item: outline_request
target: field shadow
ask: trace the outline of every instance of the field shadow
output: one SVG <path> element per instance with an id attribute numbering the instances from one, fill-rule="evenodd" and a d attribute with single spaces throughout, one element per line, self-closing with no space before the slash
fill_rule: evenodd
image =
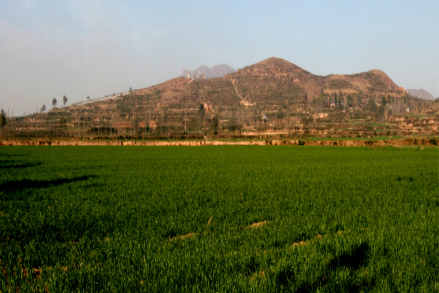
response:
<path id="1" fill-rule="evenodd" d="M 0 157 L 16 157 L 29 156 L 29 154 L 10 154 L 0 153 Z"/>
<path id="2" fill-rule="evenodd" d="M 83 165 L 85 166 L 71 167 L 72 166 L 66 167 L 61 167 L 57 169 L 60 171 L 74 171 L 81 170 L 79 171 L 87 170 L 92 171 L 90 170 L 98 169 L 102 169 L 107 167 L 109 166 L 101 165 L 95 165 L 91 166 L 87 165 Z"/>
<path id="3" fill-rule="evenodd" d="M 0 169 L 11 169 L 18 168 L 16 169 L 25 168 L 34 167 L 42 165 L 42 163 L 40 162 L 27 163 L 14 165 L 7 165 L 5 166 L 1 163 L 5 162 L 3 161 L 1 162 L 0 163 Z"/>
<path id="4" fill-rule="evenodd" d="M 396 180 L 402 182 L 400 181 L 404 181 L 413 182 L 414 180 L 413 176 L 402 176 L 398 175 L 396 179 Z"/>
<path id="5" fill-rule="evenodd" d="M 319 288 L 324 288 L 326 284 L 330 286 L 334 286 L 326 283 L 330 283 L 331 276 L 331 271 L 335 271 L 342 268 L 347 268 L 355 275 L 357 270 L 363 267 L 366 267 L 368 263 L 368 256 L 370 249 L 369 245 L 366 243 L 362 243 L 351 250 L 344 253 L 332 260 L 327 266 L 323 273 L 312 281 L 303 282 L 294 292 L 311 292 L 315 291 Z M 326 288 L 332 291 L 360 292 L 371 290 L 375 285 L 376 280 L 374 278 L 368 282 L 364 280 L 354 283 L 344 283 L 337 284 L 337 288 Z M 278 285 L 288 286 L 288 284 L 291 280 L 291 273 L 285 275 L 285 272 L 281 272 L 277 280 Z"/>
<path id="6" fill-rule="evenodd" d="M 27 180 L 27 179 L 16 181 L 12 181 L 6 182 L 0 185 L 0 190 L 7 194 L 5 195 L 26 189 L 33 188 L 43 188 L 56 186 L 64 184 L 76 182 L 81 181 L 85 181 L 89 179 L 99 177 L 94 175 L 89 175 L 85 176 L 70 178 L 59 179 L 53 180 L 44 180 L 40 181 L 36 180 Z M 13 198 L 9 196 L 3 196 L 2 200 L 7 200 L 8 197 Z"/>
<path id="7" fill-rule="evenodd" d="M 46 219 L 42 222 L 34 222 L 30 225 L 25 221 L 17 221 L 15 226 L 6 227 L 2 232 L 9 236 L 9 240 L 17 241 L 21 245 L 27 245 L 33 241 L 40 243 L 63 243 L 72 241 L 75 242 L 80 241 L 81 237 L 89 240 L 98 238 L 102 239 L 113 233 L 118 229 L 118 225 L 114 221 L 113 215 L 108 214 L 98 215 L 91 213 L 85 212 L 83 213 L 77 213 L 73 216 L 65 217 L 58 217 Z M 57 260 L 56 253 L 60 257 L 64 257 L 65 249 L 56 250 L 50 253 L 54 254 L 53 260 Z M 72 245 L 75 243 L 68 243 Z"/>
<path id="8" fill-rule="evenodd" d="M 329 268 L 333 270 L 337 269 L 339 267 L 347 267 L 352 268 L 355 270 L 362 266 L 367 265 L 367 255 L 370 249 L 369 244 L 363 243 L 348 253 L 344 253 L 338 257 L 332 260 L 329 265 Z"/>

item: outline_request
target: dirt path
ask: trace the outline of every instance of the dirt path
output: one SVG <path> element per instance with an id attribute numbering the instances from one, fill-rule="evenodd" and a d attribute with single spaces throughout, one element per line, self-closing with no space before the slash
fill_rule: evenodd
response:
<path id="1" fill-rule="evenodd" d="M 240 99 L 240 104 L 245 106 L 254 105 L 248 101 L 239 93 L 235 83 L 235 81 L 233 78 L 231 81 L 234 87 L 235 92 L 236 94 Z"/>
<path id="2" fill-rule="evenodd" d="M 240 99 L 245 101 L 245 100 L 239 93 L 235 84 L 235 80 L 233 78 L 231 81 L 234 87 L 235 92 Z"/>

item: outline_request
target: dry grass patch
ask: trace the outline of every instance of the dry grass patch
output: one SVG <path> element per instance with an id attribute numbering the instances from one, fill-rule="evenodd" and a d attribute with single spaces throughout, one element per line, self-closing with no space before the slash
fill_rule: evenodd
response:
<path id="1" fill-rule="evenodd" d="M 264 225 L 268 223 L 266 220 L 265 221 L 259 222 L 254 223 L 246 227 L 251 228 L 256 228 Z"/>
<path id="2" fill-rule="evenodd" d="M 170 241 L 177 240 L 181 239 L 179 240 L 181 240 L 192 237 L 197 235 L 197 233 L 187 233 L 189 234 L 177 236 L 170 238 Z"/>
<path id="3" fill-rule="evenodd" d="M 318 234 L 317 236 L 312 239 L 304 241 L 296 242 L 292 245 L 293 248 L 301 246 L 305 246 L 309 244 L 314 241 L 319 240 L 320 240 L 330 235 L 322 235 Z M 349 231 L 339 231 L 334 235 L 340 236 L 344 234 L 349 233 Z"/>
<path id="4" fill-rule="evenodd" d="M 293 245 L 293 247 L 301 246 L 305 246 L 307 244 L 309 243 L 306 243 L 310 241 L 304 242 L 305 241 L 301 241 L 299 242 L 295 242 Z"/>

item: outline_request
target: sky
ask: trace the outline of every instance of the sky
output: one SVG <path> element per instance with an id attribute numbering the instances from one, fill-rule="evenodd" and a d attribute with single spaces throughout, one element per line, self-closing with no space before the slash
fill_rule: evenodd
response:
<path id="1" fill-rule="evenodd" d="M 210 67 L 226 63 L 237 70 L 273 56 L 285 59 L 316 75 L 349 74 L 380 68 L 399 86 L 409 89 L 424 89 L 439 98 L 439 0 L 403 1 L 379 0 L 361 1 L 275 1 L 238 1 L 195 1 L 77 0 L 41 1 L 0 0 L 0 107 L 15 116 L 37 112 L 44 104 L 49 110 L 55 97 L 60 107 L 64 94 L 68 99 L 68 104 L 86 100 L 87 95 L 93 99 L 119 92 L 151 86 L 179 76 L 183 69 L 193 70 L 202 65 Z"/>

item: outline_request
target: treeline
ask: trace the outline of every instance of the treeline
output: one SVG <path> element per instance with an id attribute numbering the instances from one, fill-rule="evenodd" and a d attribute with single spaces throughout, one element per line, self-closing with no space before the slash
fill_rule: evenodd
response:
<path id="1" fill-rule="evenodd" d="M 319 130 L 331 130 L 336 135 L 343 135 L 336 125 L 358 119 L 362 119 L 371 122 L 386 122 L 393 116 L 404 115 L 412 112 L 421 113 L 433 113 L 428 103 L 407 95 L 401 98 L 396 98 L 389 95 L 380 97 L 369 97 L 360 93 L 354 94 L 339 92 L 328 93 L 323 91 L 310 102 L 307 95 L 295 95 L 293 99 L 277 105 L 264 105 L 256 104 L 251 106 L 239 105 L 223 106 L 199 98 L 186 103 L 186 107 L 172 107 L 148 96 L 136 96 L 131 94 L 115 99 L 55 109 L 56 101 L 51 104 L 55 107 L 47 113 L 36 113 L 32 115 L 20 117 L 8 117 L 3 110 L 0 119 L 2 137 L 21 138 L 43 137 L 78 138 L 90 137 L 105 139 L 132 138 L 147 139 L 166 138 L 173 139 L 180 138 L 233 137 L 251 134 L 258 136 L 267 131 L 282 131 L 292 135 L 316 135 Z M 66 96 L 62 103 L 67 104 Z M 352 134 L 350 129 L 345 135 Z"/>

